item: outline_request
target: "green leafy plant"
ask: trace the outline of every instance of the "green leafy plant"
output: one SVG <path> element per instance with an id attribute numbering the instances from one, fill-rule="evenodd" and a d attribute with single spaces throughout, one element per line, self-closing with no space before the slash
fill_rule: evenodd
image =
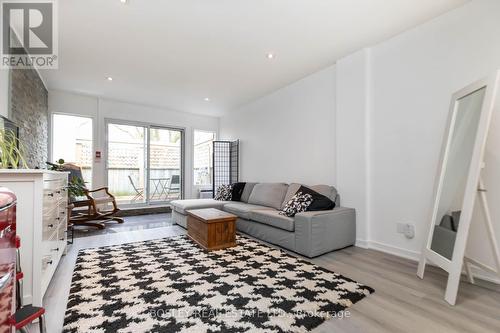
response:
<path id="1" fill-rule="evenodd" d="M 15 133 L 11 130 L 0 129 L 0 168 L 4 169 L 9 168 L 15 169 L 22 168 L 27 168 L 27 164 L 24 158 L 23 153 L 23 146 L 17 137 Z"/>
<path id="2" fill-rule="evenodd" d="M 78 197 L 85 196 L 85 188 L 86 190 L 85 184 L 83 180 L 77 177 L 73 176 L 72 178 L 71 176 L 68 182 L 68 192 L 70 196 L 74 198 Z"/>
<path id="3" fill-rule="evenodd" d="M 85 183 L 82 179 L 75 176 L 70 176 L 68 180 L 68 194 L 70 198 L 75 198 L 87 195 L 85 192 L 86 188 Z M 48 166 L 49 170 L 56 171 L 68 171 L 64 167 L 64 163 L 65 163 L 64 159 L 59 159 L 56 163 L 46 162 Z"/>

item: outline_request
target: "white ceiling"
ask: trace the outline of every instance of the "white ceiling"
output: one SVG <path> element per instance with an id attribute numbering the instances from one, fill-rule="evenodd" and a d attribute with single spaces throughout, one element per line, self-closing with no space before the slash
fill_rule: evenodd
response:
<path id="1" fill-rule="evenodd" d="M 41 71 L 49 88 L 86 93 L 120 100 L 202 114 L 219 116 L 242 104 L 248 102 L 333 63 L 338 59 L 361 48 L 377 43 L 437 16 L 466 2 L 466 0 L 132 0 L 125 5 L 118 0 L 59 0 L 59 70 Z M 265 55 L 272 51 L 276 57 L 270 61 Z M 105 80 L 108 75 L 114 78 L 112 82 Z"/>

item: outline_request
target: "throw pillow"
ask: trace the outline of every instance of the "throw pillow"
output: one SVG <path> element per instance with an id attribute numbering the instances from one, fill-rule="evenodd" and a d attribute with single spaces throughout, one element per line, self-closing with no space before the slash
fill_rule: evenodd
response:
<path id="1" fill-rule="evenodd" d="M 214 197 L 215 200 L 224 201 L 230 201 L 232 197 L 232 185 L 220 185 L 217 189 L 216 193 Z"/>
<path id="2" fill-rule="evenodd" d="M 332 200 L 325 196 L 307 187 L 303 186 L 301 186 L 297 191 L 297 193 L 309 194 L 313 197 L 313 202 L 308 206 L 307 211 L 316 211 L 331 210 L 335 208 L 335 204 Z"/>
<path id="3" fill-rule="evenodd" d="M 294 217 L 298 213 L 306 211 L 313 201 L 312 195 L 308 194 L 304 194 L 299 191 L 290 199 L 284 207 L 282 211 L 278 213 L 289 217 Z"/>
<path id="4" fill-rule="evenodd" d="M 234 201 L 241 201 L 241 197 L 243 193 L 245 186 L 246 183 L 244 182 L 240 182 L 232 184 L 232 196 L 231 200 Z"/>

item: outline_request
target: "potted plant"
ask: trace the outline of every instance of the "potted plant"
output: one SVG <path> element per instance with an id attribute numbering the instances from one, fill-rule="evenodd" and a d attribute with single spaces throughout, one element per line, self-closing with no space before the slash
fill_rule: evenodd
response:
<path id="1" fill-rule="evenodd" d="M 73 176 L 69 175 L 68 180 L 68 194 L 71 202 L 75 201 L 75 198 L 86 196 L 85 191 L 86 187 L 84 181 L 80 178 Z M 58 171 L 66 171 L 64 167 L 64 163 L 65 163 L 64 159 L 58 159 L 57 163 L 45 162 L 48 166 L 49 170 Z"/>
<path id="2" fill-rule="evenodd" d="M 10 169 L 27 168 L 27 164 L 23 156 L 23 150 L 22 145 L 15 133 L 11 130 L 5 129 L 0 129 L 0 168 L 5 169 Z"/>

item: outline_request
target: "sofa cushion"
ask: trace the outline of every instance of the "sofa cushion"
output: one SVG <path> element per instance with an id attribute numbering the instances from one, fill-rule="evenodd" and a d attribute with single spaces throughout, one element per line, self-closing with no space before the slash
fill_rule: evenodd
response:
<path id="1" fill-rule="evenodd" d="M 316 185 L 312 186 L 305 186 L 327 197 L 334 202 L 339 206 L 337 202 L 336 203 L 337 197 L 337 191 L 335 187 L 327 185 Z M 302 185 L 297 183 L 291 183 L 289 186 L 283 202 L 281 208 L 282 210 L 286 204 L 297 192 Z"/>
<path id="2" fill-rule="evenodd" d="M 243 193 L 246 183 L 242 182 L 232 183 L 232 192 L 231 201 L 241 201 L 241 197 Z"/>
<path id="3" fill-rule="evenodd" d="M 278 228 L 289 231 L 294 231 L 294 220 L 293 218 L 282 215 L 279 214 L 279 211 L 273 210 L 255 210 L 250 213 L 250 219 L 254 221 L 272 226 Z"/>
<path id="4" fill-rule="evenodd" d="M 288 185 L 283 183 L 260 183 L 255 185 L 248 201 L 251 204 L 260 205 L 277 209 L 281 209 L 284 198 L 288 188 Z"/>
<path id="5" fill-rule="evenodd" d="M 220 201 L 231 201 L 232 199 L 232 189 L 233 185 L 231 184 L 221 184 L 216 190 L 216 192 L 214 196 L 214 199 Z"/>
<path id="6" fill-rule="evenodd" d="M 254 187 L 257 183 L 248 183 L 248 181 L 245 185 L 243 192 L 240 199 L 241 202 L 244 202 L 248 203 L 249 198 L 252 192 Z"/>
<path id="7" fill-rule="evenodd" d="M 299 190 L 287 203 L 279 213 L 281 215 L 289 217 L 294 217 L 298 213 L 306 211 L 313 201 L 313 196 L 308 193 L 304 193 Z"/>
<path id="8" fill-rule="evenodd" d="M 171 202 L 171 207 L 177 212 L 186 215 L 186 211 L 189 210 L 207 208 L 211 208 L 222 209 L 223 205 L 231 201 L 219 201 L 212 199 L 190 199 L 188 200 L 175 200 Z"/>
<path id="9" fill-rule="evenodd" d="M 315 191 L 308 187 L 302 186 L 298 189 L 298 193 L 306 194 L 310 194 L 312 197 L 312 203 L 308 206 L 306 210 L 309 211 L 318 211 L 331 210 L 335 208 L 335 203 L 329 198 Z"/>
<path id="10" fill-rule="evenodd" d="M 239 202 L 229 202 L 231 203 L 226 203 L 223 208 L 224 211 L 234 214 L 241 218 L 246 219 L 250 219 L 250 215 L 252 211 L 259 210 L 273 210 L 272 208 L 263 206 Z"/>
<path id="11" fill-rule="evenodd" d="M 284 200 L 282 204 L 280 210 L 284 209 L 285 206 L 292 198 L 297 192 L 298 190 L 302 185 L 297 183 L 290 183 L 284 198 Z"/>
<path id="12" fill-rule="evenodd" d="M 335 187 L 327 185 L 315 185 L 313 186 L 308 186 L 308 187 L 317 192 L 327 197 L 333 201 L 335 201 L 337 196 L 337 190 Z"/>

